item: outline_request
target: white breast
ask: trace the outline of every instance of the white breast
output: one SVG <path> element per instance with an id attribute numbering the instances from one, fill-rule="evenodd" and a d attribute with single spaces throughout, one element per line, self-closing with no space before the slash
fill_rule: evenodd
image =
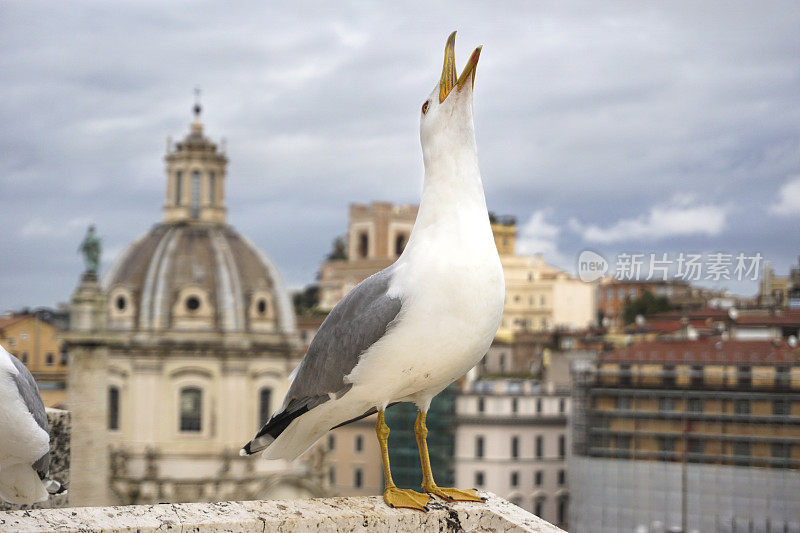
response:
<path id="1" fill-rule="evenodd" d="M 29 465 L 47 452 L 49 448 L 49 437 L 46 431 L 39 427 L 20 395 L 13 377 L 18 373 L 6 351 L 0 346 L 0 470 L 12 464 L 23 463 Z"/>
<path id="2" fill-rule="evenodd" d="M 472 243 L 446 233 L 432 234 L 416 242 L 413 252 L 400 261 L 390 291 L 402 294 L 403 307 L 389 333 L 366 352 L 348 378 L 356 385 L 362 383 L 381 393 L 385 401 L 395 401 L 426 390 L 435 394 L 473 367 L 486 352 L 499 325 L 504 301 L 504 281 L 502 269 L 493 240 L 488 243 L 484 232 L 474 233 Z"/>

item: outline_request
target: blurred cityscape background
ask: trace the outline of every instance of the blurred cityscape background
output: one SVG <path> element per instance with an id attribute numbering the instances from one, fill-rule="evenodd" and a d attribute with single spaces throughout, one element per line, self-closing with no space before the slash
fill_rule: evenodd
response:
<path id="1" fill-rule="evenodd" d="M 416 128 L 418 103 L 438 80 L 444 38 L 455 26 L 465 54 L 476 41 L 486 43 L 476 83 L 476 127 L 492 228 L 506 278 L 506 307 L 494 343 L 480 364 L 435 399 L 429 420 L 431 459 L 440 484 L 491 491 L 569 531 L 800 531 L 800 101 L 800 11 L 792 3 L 650 6 L 521 7 L 515 17 L 482 6 L 397 8 L 350 4 L 309 14 L 297 7 L 123 4 L 118 10 L 91 4 L 76 10 L 35 3 L 0 3 L 2 148 L 0 218 L 8 234 L 0 243 L 0 344 L 30 367 L 46 405 L 72 412 L 70 506 L 381 494 L 383 482 L 372 417 L 335 429 L 296 462 L 241 458 L 237 452 L 281 402 L 291 373 L 331 308 L 357 283 L 398 259 L 413 228 L 421 170 Z M 410 405 L 388 409 L 393 474 L 399 486 L 418 487 L 421 477 Z"/>

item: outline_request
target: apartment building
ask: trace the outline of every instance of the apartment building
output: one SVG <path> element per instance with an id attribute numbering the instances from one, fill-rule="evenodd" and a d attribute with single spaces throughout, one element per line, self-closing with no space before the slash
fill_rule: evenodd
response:
<path id="1" fill-rule="evenodd" d="M 566 464 L 566 455 L 568 447 L 567 420 L 570 410 L 569 387 L 527 380 L 507 379 L 481 379 L 463 385 L 456 398 L 455 461 L 455 485 L 459 487 L 473 487 L 491 491 L 527 510 L 566 529 L 570 495 L 569 491 Z"/>
<path id="2" fill-rule="evenodd" d="M 695 340 L 642 342 L 600 356 L 595 366 L 589 363 L 573 366 L 572 454 L 569 463 L 572 486 L 571 531 L 636 531 L 659 526 L 684 531 L 794 531 L 800 528 L 800 372 L 800 351 L 794 342 L 779 340 L 725 340 L 719 336 Z"/>
<path id="3" fill-rule="evenodd" d="M 331 493 L 338 496 L 365 496 L 382 494 L 384 486 L 380 452 L 375 433 L 376 416 L 374 415 L 330 431 L 323 439 L 328 469 L 328 480 Z"/>

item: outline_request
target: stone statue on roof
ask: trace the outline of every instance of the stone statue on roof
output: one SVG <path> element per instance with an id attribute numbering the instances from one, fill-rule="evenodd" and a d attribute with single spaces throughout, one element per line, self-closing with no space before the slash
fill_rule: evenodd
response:
<path id="1" fill-rule="evenodd" d="M 90 225 L 84 238 L 79 247 L 78 252 L 82 252 L 87 273 L 96 274 L 98 273 L 102 248 L 100 237 L 95 234 L 95 225 Z"/>

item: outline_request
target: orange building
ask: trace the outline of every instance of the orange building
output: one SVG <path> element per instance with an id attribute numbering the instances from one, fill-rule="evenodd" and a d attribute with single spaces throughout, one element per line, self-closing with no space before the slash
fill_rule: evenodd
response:
<path id="1" fill-rule="evenodd" d="M 67 357 L 57 337 L 58 331 L 55 326 L 30 313 L 8 314 L 0 318 L 0 344 L 26 365 L 35 378 L 45 405 L 49 407 L 62 406 L 66 400 L 66 383 Z"/>

